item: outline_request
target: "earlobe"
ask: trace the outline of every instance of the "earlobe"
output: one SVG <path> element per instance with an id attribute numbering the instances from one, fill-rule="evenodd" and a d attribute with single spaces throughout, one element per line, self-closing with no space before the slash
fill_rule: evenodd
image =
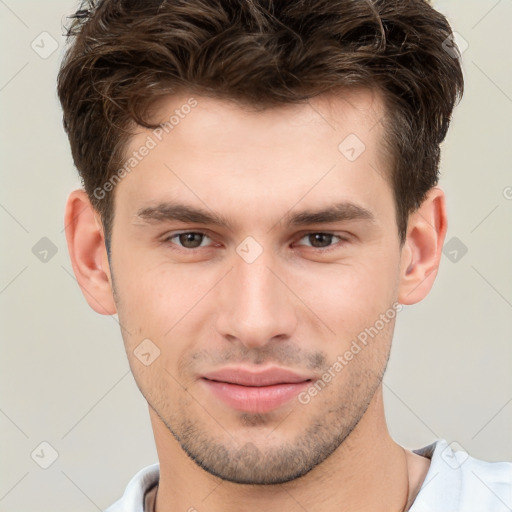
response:
<path id="1" fill-rule="evenodd" d="M 110 271 L 107 258 L 103 231 L 98 214 L 94 209 L 85 191 L 81 189 L 76 189 L 69 195 L 66 206 L 65 219 L 65 229 L 68 248 L 74 273 L 84 296 L 92 309 L 101 314 L 110 315 L 117 313 L 112 291 Z"/>
<path id="2" fill-rule="evenodd" d="M 441 257 L 444 240 L 447 228 L 447 222 L 444 192 L 438 187 L 433 187 L 428 193 L 425 199 L 417 210 L 410 215 L 408 224 L 406 240 L 402 249 L 399 292 L 398 297 L 399 302 L 403 304 L 414 304 L 426 297 L 433 285 Z"/>

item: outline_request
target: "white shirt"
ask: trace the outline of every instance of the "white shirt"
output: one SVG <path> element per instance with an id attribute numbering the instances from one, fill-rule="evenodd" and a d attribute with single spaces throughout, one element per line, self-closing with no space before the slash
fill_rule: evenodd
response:
<path id="1" fill-rule="evenodd" d="M 453 451 L 445 439 L 440 439 L 427 446 L 413 451 L 417 454 L 428 458 L 432 461 L 418 495 L 408 512 L 512 512 L 512 462 L 487 462 L 473 458 L 463 451 Z M 105 512 L 153 512 L 154 502 L 159 476 L 159 464 L 154 464 L 141 470 L 130 480 L 121 499 L 109 507 Z"/>

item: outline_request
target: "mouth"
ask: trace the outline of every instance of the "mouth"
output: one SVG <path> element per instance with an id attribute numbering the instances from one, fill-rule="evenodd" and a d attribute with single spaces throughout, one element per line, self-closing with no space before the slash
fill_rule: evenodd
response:
<path id="1" fill-rule="evenodd" d="M 270 412 L 290 401 L 302 391 L 309 386 L 313 379 L 313 376 L 301 375 L 288 369 L 273 367 L 260 371 L 252 371 L 247 368 L 236 367 L 238 368 L 228 368 L 203 375 L 200 380 L 211 394 L 230 408 L 240 411 L 260 414 Z"/>

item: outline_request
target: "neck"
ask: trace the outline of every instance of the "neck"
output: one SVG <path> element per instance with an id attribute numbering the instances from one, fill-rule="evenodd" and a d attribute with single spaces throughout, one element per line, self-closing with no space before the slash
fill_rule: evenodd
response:
<path id="1" fill-rule="evenodd" d="M 415 497 L 408 492 L 417 490 L 426 473 L 424 462 L 417 461 L 423 458 L 406 451 L 391 439 L 385 421 L 382 396 L 382 386 L 379 386 L 367 410 L 356 427 L 334 453 L 304 476 L 284 484 L 272 485 L 244 485 L 225 481 L 210 474 L 198 466 L 185 454 L 179 444 L 150 407 L 150 412 L 160 464 L 160 478 L 155 507 L 155 512 L 193 511 L 224 512 L 238 511 L 243 501 L 245 512 L 256 512 L 261 510 L 287 512 L 308 510 L 308 512 L 361 511 L 386 511 L 401 512 L 410 506 Z M 423 464 L 421 471 L 418 464 Z"/>

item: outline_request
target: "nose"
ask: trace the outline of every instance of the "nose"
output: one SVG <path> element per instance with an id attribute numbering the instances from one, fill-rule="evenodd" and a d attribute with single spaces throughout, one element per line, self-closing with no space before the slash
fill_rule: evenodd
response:
<path id="1" fill-rule="evenodd" d="M 264 251 L 252 264 L 245 261 L 236 254 L 234 258 L 234 267 L 222 281 L 217 308 L 217 330 L 225 338 L 232 342 L 237 341 L 248 349 L 261 348 L 271 342 L 290 339 L 296 329 L 297 319 L 293 303 L 294 295 L 287 286 L 286 272 L 279 268 L 268 251 Z"/>

